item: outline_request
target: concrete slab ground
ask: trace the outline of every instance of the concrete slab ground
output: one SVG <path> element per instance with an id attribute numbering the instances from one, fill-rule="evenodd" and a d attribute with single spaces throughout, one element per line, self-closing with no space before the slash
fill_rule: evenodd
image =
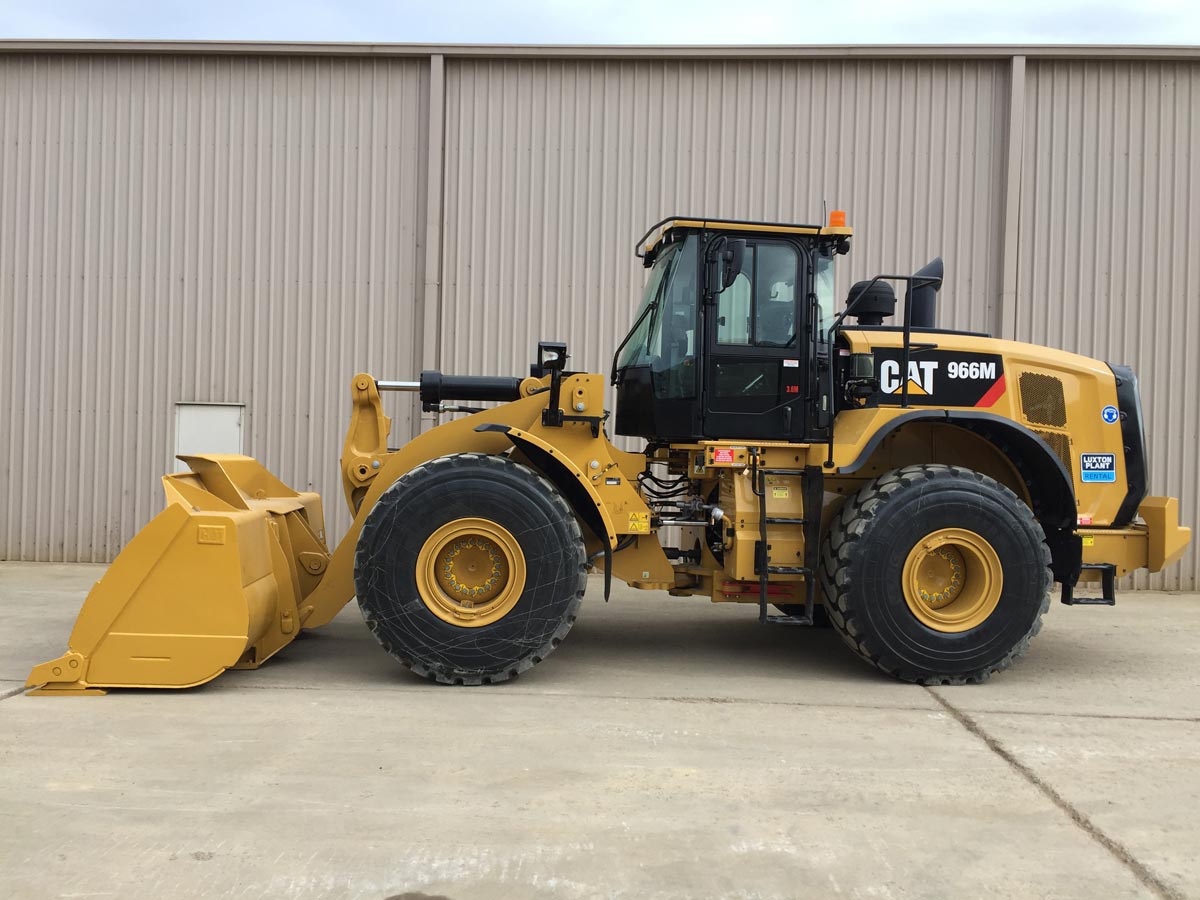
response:
<path id="1" fill-rule="evenodd" d="M 1027 657 L 987 685 L 930 690 L 893 683 L 857 662 L 830 631 L 758 628 L 752 610 L 619 589 L 607 606 L 593 584 L 576 628 L 555 656 L 511 684 L 472 689 L 429 686 L 404 672 L 378 648 L 353 607 L 255 672 L 230 672 L 206 687 L 184 692 L 115 692 L 100 698 L 29 698 L 18 691 L 31 665 L 60 654 L 82 598 L 102 567 L 0 564 L 0 847 L 0 897 L 494 898 L 889 897 L 1200 897 L 1200 596 L 1126 594 L 1115 609 L 1054 607 Z"/>

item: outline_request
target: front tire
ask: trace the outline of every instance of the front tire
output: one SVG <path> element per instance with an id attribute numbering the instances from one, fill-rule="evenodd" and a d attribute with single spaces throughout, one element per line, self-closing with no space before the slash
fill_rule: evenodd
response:
<path id="1" fill-rule="evenodd" d="M 475 685 L 507 680 L 533 667 L 557 648 L 574 623 L 586 586 L 586 552 L 580 528 L 569 506 L 553 486 L 538 473 L 503 456 L 463 454 L 439 458 L 412 470 L 387 489 L 367 516 L 355 552 L 355 585 L 364 621 L 386 651 L 418 675 L 441 683 Z"/>
<path id="2" fill-rule="evenodd" d="M 901 680 L 927 684 L 957 684 L 982 681 L 1008 666 L 1026 650 L 1048 607 L 1052 575 L 1044 532 L 1027 505 L 997 481 L 968 469 L 942 465 L 918 465 L 895 470 L 873 480 L 848 499 L 830 527 L 822 548 L 821 579 L 833 626 L 860 658 Z"/>

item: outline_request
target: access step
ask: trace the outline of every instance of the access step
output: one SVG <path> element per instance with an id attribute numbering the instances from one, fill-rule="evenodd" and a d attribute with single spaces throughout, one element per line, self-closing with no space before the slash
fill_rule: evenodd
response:
<path id="1" fill-rule="evenodd" d="M 803 616 L 775 615 L 769 615 L 762 619 L 760 624 L 792 626 L 790 625 L 809 626 L 813 625 L 813 618 L 807 615 Z"/>
<path id="2" fill-rule="evenodd" d="M 1063 583 L 1061 602 L 1065 605 L 1073 606 L 1078 605 L 1094 605 L 1115 606 L 1115 585 L 1116 569 L 1115 565 L 1106 563 L 1096 564 L 1086 564 L 1081 565 L 1081 570 L 1097 570 L 1101 572 L 1102 597 L 1074 597 L 1074 588 L 1078 585 Z"/>

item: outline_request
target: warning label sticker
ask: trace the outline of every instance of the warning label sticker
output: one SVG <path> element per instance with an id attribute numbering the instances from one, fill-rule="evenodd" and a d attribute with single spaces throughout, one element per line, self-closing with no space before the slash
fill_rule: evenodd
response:
<path id="1" fill-rule="evenodd" d="M 628 533 L 650 533 L 650 520 L 649 513 L 643 512 L 629 512 Z"/>
<path id="2" fill-rule="evenodd" d="M 747 448 L 743 446 L 710 446 L 707 451 L 709 465 L 718 466 L 732 466 L 747 463 Z"/>

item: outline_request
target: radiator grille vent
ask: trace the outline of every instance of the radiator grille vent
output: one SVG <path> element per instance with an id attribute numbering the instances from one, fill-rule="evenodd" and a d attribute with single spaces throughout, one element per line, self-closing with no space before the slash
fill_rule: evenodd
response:
<path id="1" fill-rule="evenodd" d="M 1055 427 L 1065 427 L 1067 420 L 1063 385 L 1060 379 L 1056 377 L 1032 372 L 1025 372 L 1020 375 L 1019 382 L 1020 400 L 1023 414 L 1028 422 Z"/>
<path id="2" fill-rule="evenodd" d="M 1072 457 L 1070 447 L 1070 438 L 1065 434 L 1035 429 L 1034 433 L 1044 440 L 1054 452 L 1062 461 L 1068 473 L 1074 480 L 1074 472 L 1072 466 Z"/>

